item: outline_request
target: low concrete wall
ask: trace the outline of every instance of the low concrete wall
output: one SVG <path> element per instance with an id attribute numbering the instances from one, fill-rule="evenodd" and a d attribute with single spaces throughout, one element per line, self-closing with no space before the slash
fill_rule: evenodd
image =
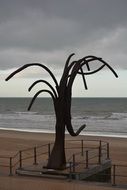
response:
<path id="1" fill-rule="evenodd" d="M 109 160 L 111 159 L 107 160 L 104 162 L 100 164 L 95 166 L 95 165 L 90 167 L 90 168 L 84 170 L 84 172 L 80 173 L 72 173 L 70 174 L 70 178 L 78 180 L 94 181 L 101 182 L 110 182 L 111 180 L 111 160 Z"/>

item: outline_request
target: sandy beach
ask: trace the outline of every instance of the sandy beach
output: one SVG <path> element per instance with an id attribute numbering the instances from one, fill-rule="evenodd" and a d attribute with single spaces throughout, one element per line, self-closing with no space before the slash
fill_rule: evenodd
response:
<path id="1" fill-rule="evenodd" d="M 96 190 L 96 189 L 100 190 L 100 189 L 104 190 L 111 189 L 123 189 L 127 188 L 127 186 L 123 186 L 123 184 L 127 184 L 127 178 L 124 178 L 124 183 L 115 187 L 114 188 L 111 184 L 103 183 L 88 182 L 80 181 L 69 181 L 61 179 L 50 179 L 46 178 L 28 177 L 23 177 L 15 175 L 13 176 L 3 175 L 0 171 L 0 190 L 19 190 L 34 189 L 39 190 L 46 189 L 44 190 L 70 189 L 70 190 L 85 189 L 92 190 L 92 189 Z M 22 132 L 12 131 L 0 130 L 0 156 L 12 156 L 14 155 L 20 150 L 37 146 L 54 141 L 54 134 L 38 133 Z M 120 164 L 127 165 L 127 138 L 103 137 L 81 136 L 79 136 L 75 138 L 78 139 L 85 139 L 89 140 L 91 139 L 100 140 L 104 140 L 110 143 L 110 157 L 112 160 L 112 164 Z M 66 139 L 75 139 L 70 136 L 66 134 Z"/>

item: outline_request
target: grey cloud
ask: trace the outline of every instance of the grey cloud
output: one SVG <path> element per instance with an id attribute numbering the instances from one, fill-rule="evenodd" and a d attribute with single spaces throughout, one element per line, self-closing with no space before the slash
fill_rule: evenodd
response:
<path id="1" fill-rule="evenodd" d="M 126 59 L 126 53 L 127 15 L 127 0 L 64 0 L 10 0 L 1 0 L 0 3 L 0 68 L 3 69 L 14 67 L 33 61 L 45 62 L 53 67 L 56 65 L 60 68 L 63 64 L 69 54 L 73 51 L 82 56 L 85 54 L 92 52 L 98 55 L 114 59 L 113 63 L 116 64 L 115 54 L 119 55 L 120 64 L 123 68 L 127 68 L 125 61 Z M 114 42 L 110 40 L 114 33 L 120 29 L 124 29 L 124 32 L 119 34 Z M 108 41 L 108 45 L 106 44 L 106 40 Z"/>
<path id="2" fill-rule="evenodd" d="M 48 20 L 50 19 L 43 20 L 43 16 L 42 19 L 37 18 L 32 20 L 32 22 L 30 18 L 25 19 L 25 18 L 19 22 L 13 20 L 13 21 L 2 26 L 4 27 L 0 29 L 1 46 L 2 50 L 4 48 L 12 48 L 10 47 L 17 48 L 23 48 L 27 50 L 41 51 L 42 50 L 44 51 L 58 49 L 63 47 L 69 44 L 74 44 L 75 40 L 75 33 L 78 33 L 78 30 L 76 28 L 77 25 L 73 22 L 69 22 L 66 20 L 59 20 L 59 18 Z"/>

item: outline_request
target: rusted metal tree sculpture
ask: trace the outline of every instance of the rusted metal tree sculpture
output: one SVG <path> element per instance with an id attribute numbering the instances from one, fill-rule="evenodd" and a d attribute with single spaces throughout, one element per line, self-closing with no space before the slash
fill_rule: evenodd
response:
<path id="1" fill-rule="evenodd" d="M 6 80 L 7 81 L 14 76 L 14 75 L 30 66 L 38 66 L 47 71 L 52 78 L 55 84 L 55 89 L 48 81 L 44 80 L 38 80 L 36 81 L 30 86 L 29 91 L 33 88 L 36 84 L 41 82 L 46 84 L 49 88 L 51 90 L 43 89 L 37 92 L 31 101 L 28 110 L 30 110 L 32 105 L 39 94 L 43 92 L 46 92 L 50 94 L 52 98 L 54 104 L 54 108 L 56 117 L 56 125 L 55 127 L 56 133 L 54 146 L 49 159 L 48 161 L 47 168 L 58 169 L 64 169 L 66 165 L 65 148 L 64 150 L 65 138 L 65 126 L 71 136 L 76 136 L 85 128 L 85 124 L 83 125 L 75 132 L 72 126 L 71 119 L 71 106 L 72 90 L 73 84 L 75 79 L 78 74 L 81 75 L 84 83 L 85 89 L 87 89 L 87 86 L 85 78 L 86 75 L 90 75 L 95 73 L 99 71 L 106 66 L 110 69 L 115 76 L 118 77 L 116 73 L 111 66 L 107 63 L 101 58 L 94 56 L 89 56 L 83 57 L 83 58 L 76 61 L 70 62 L 71 57 L 75 54 L 71 54 L 68 58 L 65 64 L 64 70 L 60 81 L 58 85 L 58 83 L 55 77 L 51 71 L 44 65 L 39 63 L 33 63 L 27 64 L 21 67 L 9 75 Z M 90 67 L 90 63 L 94 61 L 97 61 L 101 63 L 101 66 L 97 69 L 95 69 L 91 71 Z M 87 71 L 85 73 L 84 69 L 84 66 Z"/>

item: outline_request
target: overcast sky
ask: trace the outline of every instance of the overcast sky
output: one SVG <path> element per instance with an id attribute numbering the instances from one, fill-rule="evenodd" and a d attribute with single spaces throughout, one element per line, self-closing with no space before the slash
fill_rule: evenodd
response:
<path id="1" fill-rule="evenodd" d="M 34 67 L 31 69 L 27 69 L 7 82 L 4 81 L 9 74 L 17 68 L 27 63 L 34 62 L 39 62 L 44 64 L 49 67 L 58 79 L 62 73 L 62 69 L 69 54 L 74 52 L 76 54 L 72 60 L 81 58 L 90 54 L 101 57 L 111 65 L 119 75 L 118 80 L 113 76 L 111 72 L 105 69 L 94 75 L 92 75 L 87 78 L 87 83 L 89 88 L 86 92 L 83 87 L 82 82 L 79 77 L 75 83 L 73 94 L 74 96 L 91 97 L 104 96 L 108 97 L 112 96 L 119 97 L 127 97 L 127 87 L 126 83 L 127 79 L 127 0 L 0 0 L 0 76 L 1 80 L 0 85 L 0 97 L 11 96 L 33 96 L 36 91 L 43 88 L 42 84 L 37 86 L 30 94 L 27 90 L 30 84 L 34 81 L 41 78 L 49 80 L 48 75 Z"/>

